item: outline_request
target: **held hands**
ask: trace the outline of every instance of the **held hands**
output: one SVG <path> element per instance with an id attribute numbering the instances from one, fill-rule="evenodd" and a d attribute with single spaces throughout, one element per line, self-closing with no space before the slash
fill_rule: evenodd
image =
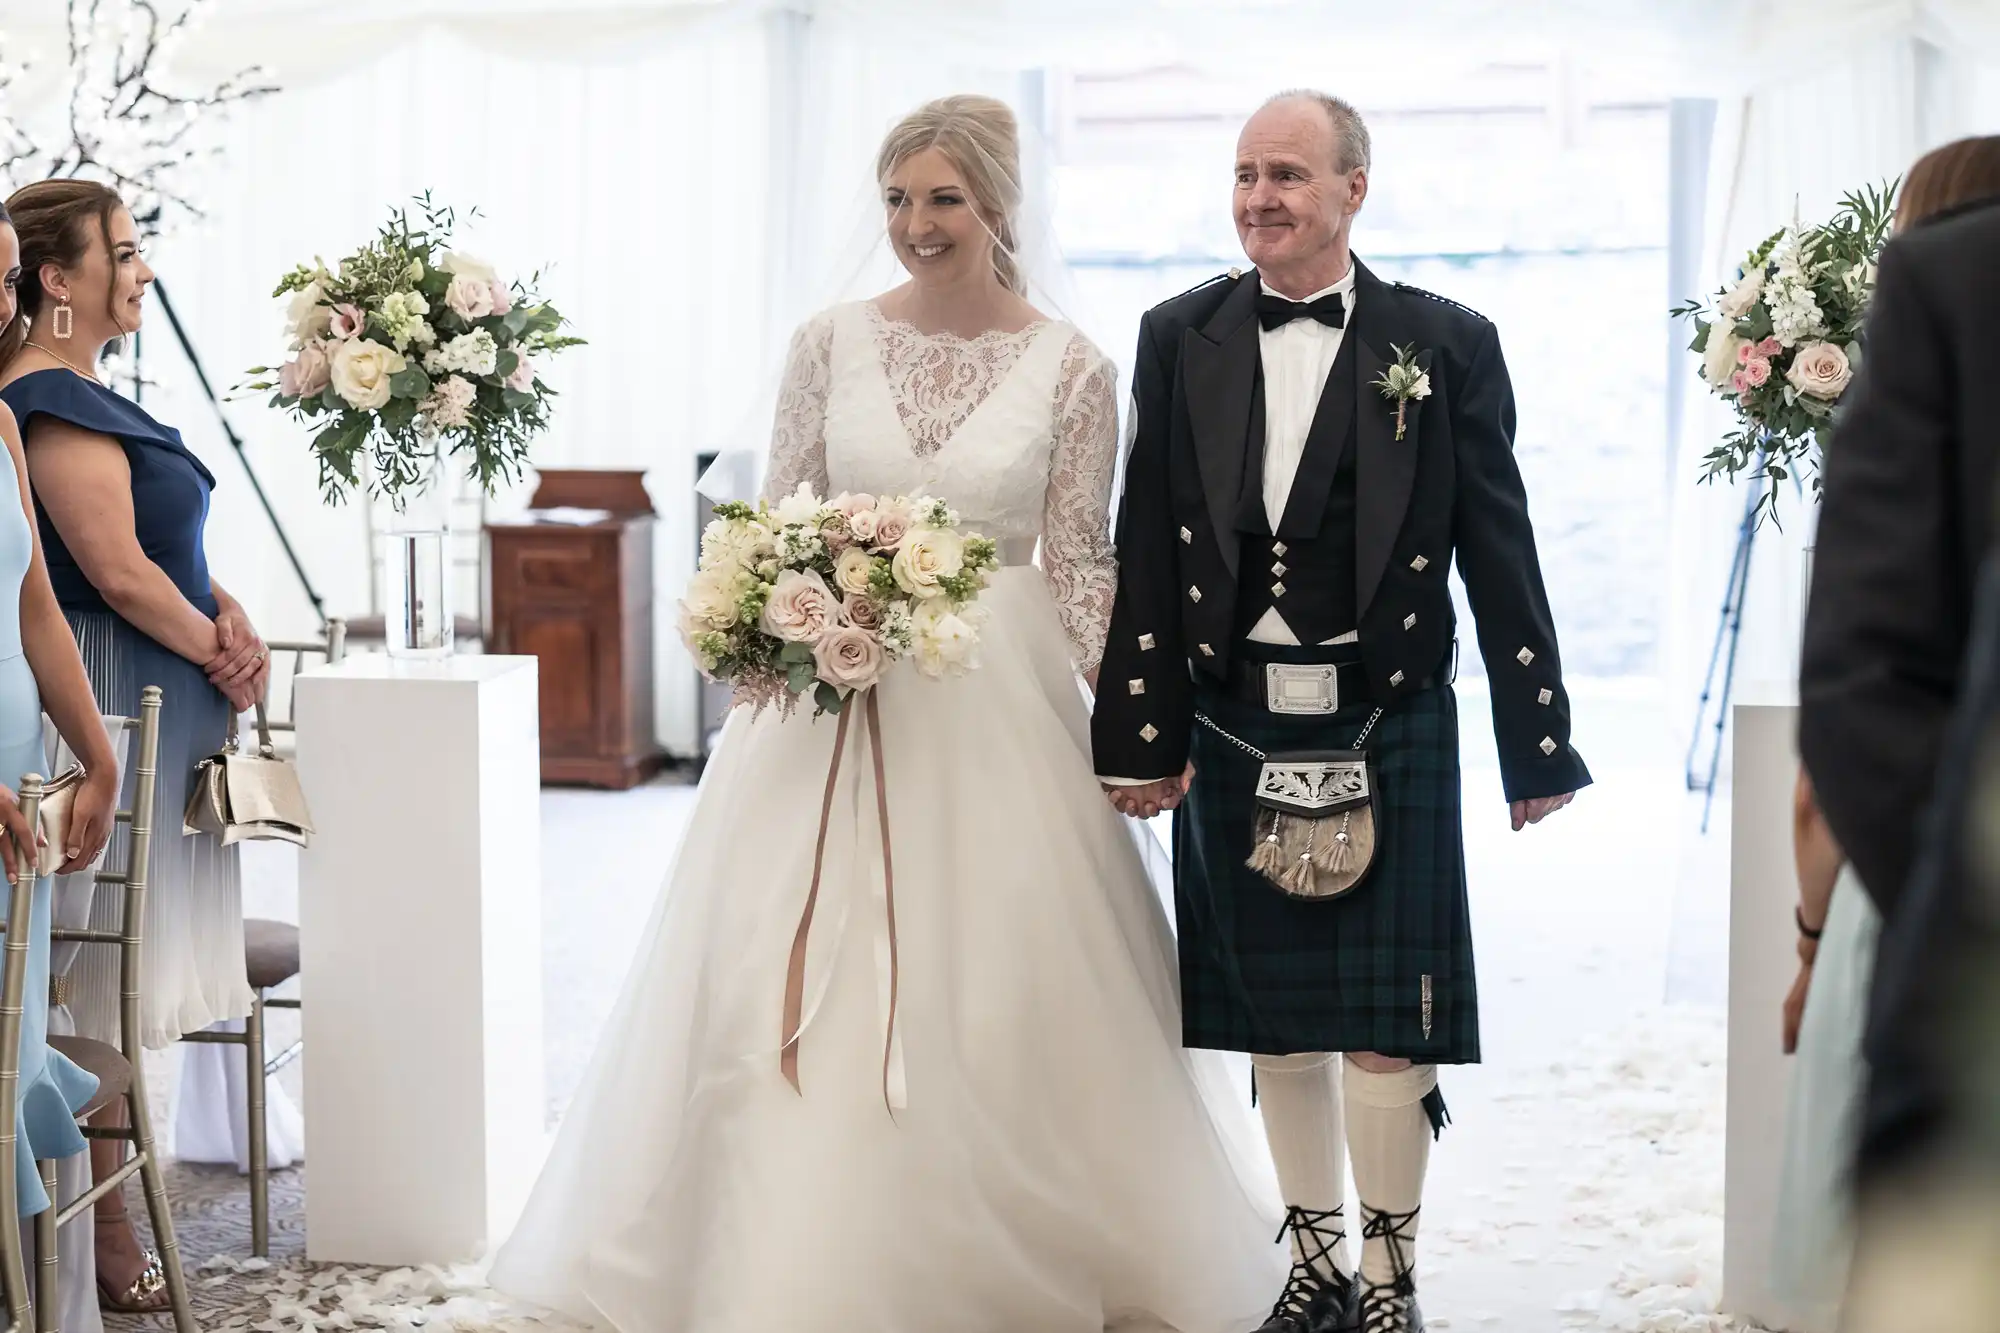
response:
<path id="1" fill-rule="evenodd" d="M 1575 792 L 1560 795 L 1512 802 L 1510 808 L 1512 827 L 1515 832 L 1520 832 L 1526 825 L 1536 824 L 1566 806 L 1574 799 Z"/>
<path id="2" fill-rule="evenodd" d="M 1112 805 L 1121 813 L 1134 818 L 1149 819 L 1162 811 L 1172 811 L 1181 803 L 1195 776 L 1195 768 L 1190 760 L 1180 778 L 1167 778 L 1139 786 L 1106 785 L 1104 789 Z"/>
<path id="3" fill-rule="evenodd" d="M 220 651 L 204 668 L 209 679 L 239 713 L 250 709 L 263 697 L 269 674 L 268 649 L 240 609 L 233 607 L 216 616 L 215 623 Z"/>

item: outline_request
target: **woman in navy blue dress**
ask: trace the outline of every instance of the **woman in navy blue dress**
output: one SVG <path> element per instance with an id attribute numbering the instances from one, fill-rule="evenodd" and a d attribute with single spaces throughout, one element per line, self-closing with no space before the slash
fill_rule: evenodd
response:
<path id="1" fill-rule="evenodd" d="M 19 1136 L 14 1149 L 20 1213 L 28 1216 L 49 1206 L 35 1163 L 37 1159 L 62 1159 L 81 1153 L 86 1145 L 73 1117 L 96 1090 L 97 1080 L 47 1045 L 49 939 L 52 883 L 16 854 L 20 840 L 38 841 L 17 805 L 14 787 L 26 773 L 51 774 L 43 721 L 45 712 L 88 772 L 72 816 L 60 874 L 87 867 L 95 860 L 112 830 L 119 785 L 118 766 L 78 650 L 52 589 L 33 520 L 24 452 L 13 414 L 0 403 L 0 436 L 7 448 L 0 460 L 0 823 L 7 837 L 0 849 L 7 885 L 0 902 L 24 887 L 34 895 L 19 1060 Z M 20 269 L 18 240 L 4 207 L 0 207 L 0 328 L 14 321 Z"/>
<path id="2" fill-rule="evenodd" d="M 246 710 L 262 695 L 268 671 L 266 649 L 237 602 L 210 579 L 202 541 L 214 478 L 173 430 L 100 382 L 95 370 L 107 344 L 138 329 L 151 272 L 141 255 L 134 221 L 112 190 L 90 181 L 54 180 L 28 186 L 8 199 L 22 254 L 17 316 L 0 333 L 0 396 L 19 421 L 50 580 L 79 646 L 99 707 L 106 714 L 134 716 L 143 686 L 163 688 L 156 828 L 178 828 L 194 764 L 221 744 L 231 709 Z M 245 971 L 237 855 L 210 836 L 156 839 L 146 922 L 142 1041 L 164 1048 L 186 1033 L 247 1015 L 252 999 Z M 96 1244 L 99 1286 L 110 1309 L 154 1309 L 163 1305 L 157 1261 L 140 1251 L 125 1212 L 122 1190 L 99 1204 Z M 85 951 L 71 970 L 72 1016 L 80 1035 L 105 1039 L 115 1036 L 116 966 L 106 951 Z M 105 1142 L 95 1149 L 99 1174 L 116 1167 L 124 1146 Z M 114 895 L 98 895 L 92 924 L 110 924 Z"/>

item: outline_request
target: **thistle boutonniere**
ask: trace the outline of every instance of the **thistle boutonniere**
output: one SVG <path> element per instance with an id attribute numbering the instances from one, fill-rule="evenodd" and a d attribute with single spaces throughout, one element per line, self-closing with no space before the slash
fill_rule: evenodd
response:
<path id="1" fill-rule="evenodd" d="M 1396 404 L 1396 440 L 1401 441 L 1405 436 L 1407 407 L 1411 401 L 1424 399 L 1430 395 L 1431 389 L 1427 372 L 1417 362 L 1417 352 L 1414 345 L 1400 346 L 1390 344 L 1396 358 L 1372 384 Z"/>

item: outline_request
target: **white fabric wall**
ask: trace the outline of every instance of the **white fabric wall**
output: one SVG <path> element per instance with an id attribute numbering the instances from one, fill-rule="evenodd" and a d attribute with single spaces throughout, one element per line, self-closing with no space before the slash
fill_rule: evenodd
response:
<path id="1" fill-rule="evenodd" d="M 1856 44 L 1841 58 L 1777 64 L 1780 75 L 1721 105 L 1711 158 L 1702 292 L 1713 292 L 1752 246 L 1798 214 L 1808 222 L 1826 217 L 1847 191 L 1900 176 L 1923 151 L 1964 134 L 2000 132 L 2000 106 L 1982 94 L 1994 81 L 1966 42 L 1940 49 L 1917 34 L 1929 30 L 1907 23 L 1890 30 L 1850 34 Z M 1668 698 L 1682 703 L 1691 718 L 1716 627 L 1743 504 L 1742 488 L 1695 484 L 1703 455 L 1730 426 L 1730 414 L 1699 382 L 1691 380 L 1678 468 L 1665 655 Z M 1738 666 L 1739 699 L 1785 692 L 1795 681 L 1805 582 L 1805 547 L 1810 543 L 1816 507 L 1788 492 L 1781 510 L 1782 529 L 1768 525 L 1758 533 Z"/>
<path id="2" fill-rule="evenodd" d="M 689 490 L 695 454 L 733 430 L 754 390 L 755 362 L 742 351 L 766 341 L 762 220 L 781 189 L 766 169 L 766 45 L 757 24 L 732 24 L 628 61 L 586 65 L 540 62 L 481 49 L 437 31 L 339 77 L 286 91 L 238 118 L 204 196 L 210 221 L 162 240 L 152 259 L 219 386 L 282 353 L 272 286 L 291 265 L 319 254 L 332 261 L 374 232 L 389 208 L 426 188 L 463 211 L 477 205 L 485 216 L 462 230 L 463 245 L 522 275 L 551 260 L 542 287 L 591 342 L 558 358 L 545 377 L 562 392 L 550 433 L 533 455 L 544 466 L 646 467 L 658 510 L 661 588 L 678 588 L 693 539 Z M 208 546 L 215 576 L 245 601 L 267 636 L 308 633 L 315 622 L 237 465 L 156 314 L 145 341 L 146 371 L 164 382 L 147 405 L 183 430 L 220 479 Z M 320 505 L 307 434 L 253 396 L 229 407 L 253 463 L 332 612 L 366 611 L 369 595 L 363 516 L 356 505 L 330 510 Z M 670 739 L 692 734 L 693 695 L 668 615 L 660 617 L 661 732 Z"/>

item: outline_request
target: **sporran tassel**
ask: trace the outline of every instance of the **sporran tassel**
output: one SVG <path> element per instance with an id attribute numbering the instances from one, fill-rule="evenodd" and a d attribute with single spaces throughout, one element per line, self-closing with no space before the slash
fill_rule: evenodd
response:
<path id="1" fill-rule="evenodd" d="M 1273 811 L 1268 833 L 1258 839 L 1252 854 L 1247 863 L 1247 867 L 1276 881 L 1284 872 L 1284 859 L 1280 843 L 1280 826 L 1283 816 Z"/>
<path id="2" fill-rule="evenodd" d="M 1312 826 L 1309 830 L 1306 847 L 1291 870 L 1286 873 L 1282 882 L 1284 888 L 1297 895 L 1312 896 L 1315 886 L 1313 862 L 1314 852 L 1314 838 L 1316 834 L 1318 821 L 1308 821 Z"/>
<path id="3" fill-rule="evenodd" d="M 1330 846 L 1317 853 L 1315 859 L 1318 868 L 1330 874 L 1340 874 L 1347 866 L 1351 850 L 1351 839 L 1349 829 L 1352 812 L 1343 814 L 1340 829 L 1335 833 Z"/>

